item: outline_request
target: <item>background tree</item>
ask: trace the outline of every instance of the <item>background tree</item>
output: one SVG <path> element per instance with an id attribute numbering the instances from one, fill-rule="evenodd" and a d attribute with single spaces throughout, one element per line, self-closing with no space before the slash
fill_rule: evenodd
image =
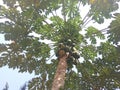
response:
<path id="1" fill-rule="evenodd" d="M 51 87 L 51 83 L 53 79 L 58 62 L 57 58 L 53 57 L 58 49 L 58 45 L 62 42 L 65 46 L 69 39 L 75 45 L 75 49 L 76 47 L 80 54 L 80 59 L 76 66 L 72 65 L 66 73 L 65 85 L 63 89 L 66 90 L 70 89 L 71 90 L 97 90 L 106 89 L 111 90 L 116 88 L 120 86 L 119 71 L 119 65 L 120 65 L 118 49 L 115 44 L 110 42 L 114 42 L 115 37 L 115 43 L 119 43 L 119 29 L 117 25 L 119 25 L 118 16 L 116 17 L 117 19 L 110 24 L 109 29 L 109 41 L 107 40 L 99 45 L 96 45 L 98 39 L 104 40 L 105 38 L 104 34 L 96 28 L 91 26 L 87 28 L 84 28 L 91 20 L 100 24 L 104 22 L 104 19 L 112 18 L 112 12 L 118 9 L 118 0 L 73 0 L 28 0 L 2 0 L 6 6 L 0 6 L 0 18 L 8 19 L 4 22 L 0 22 L 0 33 L 4 34 L 6 40 L 10 40 L 13 42 L 10 44 L 1 44 L 0 48 L 4 46 L 4 49 L 1 49 L 0 64 L 1 67 L 7 65 L 11 68 L 18 68 L 20 72 L 27 72 L 34 73 L 40 76 L 33 78 L 30 82 L 29 80 L 28 88 L 33 90 L 36 89 L 49 90 Z M 90 5 L 90 9 L 86 16 L 82 20 L 81 16 L 80 7 L 81 5 L 85 6 L 86 5 Z M 84 30 L 86 34 L 81 34 Z M 114 30 L 113 26 L 117 26 Z M 77 69 L 72 69 L 73 66 Z M 44 41 L 50 41 L 48 43 Z M 81 61 L 83 58 L 83 62 Z"/>
<path id="2" fill-rule="evenodd" d="M 8 83 L 6 83 L 4 88 L 2 89 L 4 90 L 8 90 L 9 86 Z"/>
<path id="3" fill-rule="evenodd" d="M 21 88 L 20 90 L 26 90 L 27 87 L 26 82 Z"/>
<path id="4" fill-rule="evenodd" d="M 1 90 L 9 90 L 9 86 L 8 83 L 6 83 L 4 88 Z M 27 84 L 26 86 L 26 82 L 20 89 L 21 90 L 26 90 Z"/>

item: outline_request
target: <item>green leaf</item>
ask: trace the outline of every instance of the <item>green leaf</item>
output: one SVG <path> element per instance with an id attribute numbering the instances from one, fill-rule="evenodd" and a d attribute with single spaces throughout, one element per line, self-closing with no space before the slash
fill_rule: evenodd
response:
<path id="1" fill-rule="evenodd" d="M 104 39 L 104 35 L 97 29 L 91 26 L 92 27 L 88 27 L 87 29 L 87 33 L 85 34 L 86 38 L 90 39 L 91 43 L 96 44 L 96 40 L 97 38 Z"/>

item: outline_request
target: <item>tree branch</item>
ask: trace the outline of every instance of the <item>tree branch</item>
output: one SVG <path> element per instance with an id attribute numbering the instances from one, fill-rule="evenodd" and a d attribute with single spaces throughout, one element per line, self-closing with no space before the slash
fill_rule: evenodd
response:
<path id="1" fill-rule="evenodd" d="M 63 13 L 64 21 L 66 22 L 65 10 L 65 0 L 63 0 Z"/>
<path id="2" fill-rule="evenodd" d="M 88 13 L 85 16 L 82 21 L 85 23 L 86 22 L 86 18 L 89 19 L 88 15 L 89 15 L 90 11 L 88 11 Z M 88 18 L 87 17 L 88 17 Z"/>

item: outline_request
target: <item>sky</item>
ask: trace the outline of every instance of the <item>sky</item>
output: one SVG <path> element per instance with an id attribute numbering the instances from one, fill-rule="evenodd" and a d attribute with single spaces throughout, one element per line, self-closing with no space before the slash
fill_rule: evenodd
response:
<path id="1" fill-rule="evenodd" d="M 22 85 L 23 87 L 23 85 L 34 77 L 34 74 L 24 73 L 18 73 L 18 71 L 19 70 L 15 69 L 14 70 L 9 68 L 6 66 L 1 68 L 0 69 L 0 90 L 2 90 L 6 83 L 8 83 L 9 87 L 9 90 L 19 90 Z"/>
<path id="2" fill-rule="evenodd" d="M 8 68 L 8 66 L 5 66 L 1 68 L 0 66 L 0 90 L 2 90 L 7 82 L 9 85 L 9 90 L 19 90 L 21 86 L 23 86 L 25 82 L 29 81 L 30 80 L 34 77 L 35 77 L 34 73 L 30 74 L 28 72 L 24 73 L 19 73 L 17 69 L 13 69 L 15 70 Z M 90 23 L 89 26 L 92 25 L 96 27 L 97 29 L 99 26 L 99 29 L 104 29 L 105 28 L 110 24 L 111 20 L 109 19 L 110 20 L 105 20 L 105 23 L 100 25 L 96 23 Z M 89 6 L 84 7 L 86 8 L 82 7 L 81 8 L 85 11 L 80 11 L 83 13 L 81 14 L 83 18 L 84 15 L 85 16 L 89 9 Z M 1 33 L 0 36 L 0 43 L 9 43 L 9 42 L 4 40 L 4 37 Z M 2 4 L 2 0 L 0 0 L 0 4 Z M 120 12 L 120 9 L 117 11 Z"/>

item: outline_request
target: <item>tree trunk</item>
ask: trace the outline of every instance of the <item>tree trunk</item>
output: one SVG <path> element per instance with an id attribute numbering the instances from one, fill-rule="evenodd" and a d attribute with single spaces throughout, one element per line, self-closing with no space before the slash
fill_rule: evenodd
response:
<path id="1" fill-rule="evenodd" d="M 52 89 L 50 90 L 59 90 L 59 89 L 64 87 L 65 77 L 67 66 L 67 60 L 66 62 L 68 55 L 64 55 L 64 56 L 59 58 L 59 62 L 57 68 L 54 78 L 54 80 L 52 84 Z"/>

